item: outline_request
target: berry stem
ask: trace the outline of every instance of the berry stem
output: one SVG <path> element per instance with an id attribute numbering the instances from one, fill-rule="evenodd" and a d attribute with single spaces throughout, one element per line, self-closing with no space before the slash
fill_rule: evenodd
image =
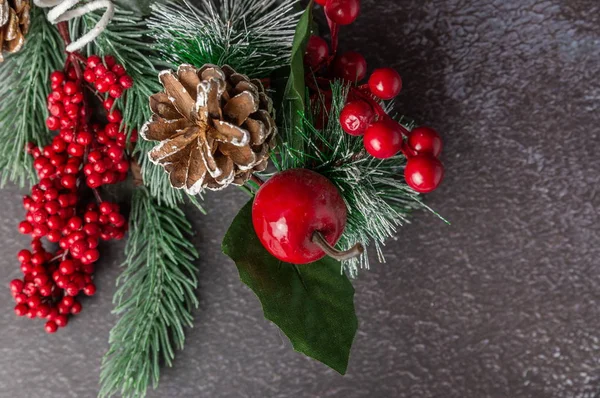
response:
<path id="1" fill-rule="evenodd" d="M 71 42 L 71 40 L 68 26 L 68 22 L 64 21 L 57 24 L 57 28 L 61 37 L 65 43 L 65 47 L 69 45 Z"/>
<path id="2" fill-rule="evenodd" d="M 350 91 L 350 95 L 358 98 L 368 103 L 373 109 L 377 115 L 380 121 L 389 117 L 385 111 L 378 102 L 373 99 L 372 95 L 362 91 L 360 88 L 356 88 L 352 87 Z"/>
<path id="3" fill-rule="evenodd" d="M 103 201 L 97 189 L 95 188 L 92 189 L 92 190 L 96 200 L 98 204 L 101 204 Z"/>
<path id="4" fill-rule="evenodd" d="M 348 260 L 359 256 L 364 253 L 364 248 L 362 244 L 358 243 L 351 248 L 345 251 L 339 251 L 329 244 L 320 231 L 314 231 L 311 241 L 318 246 L 330 257 L 336 259 L 334 260 L 343 261 Z"/>
<path id="5" fill-rule="evenodd" d="M 254 174 L 252 174 L 250 178 L 250 180 L 257 184 L 259 187 L 263 185 L 264 183 L 264 181 Z"/>
<path id="6" fill-rule="evenodd" d="M 326 15 L 326 17 L 331 34 L 331 41 L 332 59 L 336 55 L 339 42 L 339 25 L 333 21 Z"/>

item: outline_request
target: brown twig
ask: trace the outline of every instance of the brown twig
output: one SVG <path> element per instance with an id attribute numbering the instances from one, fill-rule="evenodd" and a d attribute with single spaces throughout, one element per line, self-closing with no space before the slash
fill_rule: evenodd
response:
<path id="1" fill-rule="evenodd" d="M 344 251 L 340 251 L 331 246 L 320 231 L 314 231 L 312 238 L 312 242 L 318 246 L 330 257 L 334 258 L 335 260 L 342 261 L 348 260 L 359 256 L 364 253 L 364 248 L 362 244 L 358 243 L 354 246 L 348 250 Z"/>

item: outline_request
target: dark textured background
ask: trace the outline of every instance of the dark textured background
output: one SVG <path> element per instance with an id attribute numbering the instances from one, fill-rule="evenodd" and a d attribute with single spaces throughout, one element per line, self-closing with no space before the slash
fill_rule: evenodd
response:
<path id="1" fill-rule="evenodd" d="M 188 332 L 187 349 L 178 355 L 174 368 L 164 370 L 160 388 L 151 397 L 469 397 L 597 397 L 600 392 L 600 155 L 600 105 L 600 9 L 597 0 L 363 0 L 363 14 L 356 25 L 343 29 L 342 48 L 362 50 L 372 66 L 394 66 L 406 81 L 399 109 L 438 128 L 444 135 L 447 178 L 442 188 L 430 197 L 429 204 L 453 222 L 449 227 L 427 213 L 417 214 L 413 224 L 401 230 L 396 241 L 387 246 L 388 263 L 363 272 L 355 284 L 360 329 L 352 353 L 348 374 L 344 377 L 294 352 L 280 332 L 263 318 L 258 300 L 239 282 L 234 265 L 220 251 L 220 241 L 234 215 L 247 198 L 235 189 L 207 196 L 208 217 L 191 212 L 198 234 L 195 240 L 202 253 L 199 294 L 201 301 L 194 329 Z M 104 246 L 96 297 L 84 301 L 84 311 L 62 332 L 47 337 L 40 323 L 14 317 L 9 290 L 1 289 L 0 397 L 95 397 L 102 353 L 106 352 L 108 333 L 115 320 L 110 314 L 114 283 L 122 256 L 122 245 Z M 15 230 L 23 212 L 19 204 L 23 192 L 13 188 L 0 192 L 1 280 L 3 285 L 20 274 L 14 254 L 27 243 Z"/>

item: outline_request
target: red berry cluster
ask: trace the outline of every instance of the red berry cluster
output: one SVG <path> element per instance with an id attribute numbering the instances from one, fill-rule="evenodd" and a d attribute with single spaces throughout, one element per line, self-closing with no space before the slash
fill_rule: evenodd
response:
<path id="1" fill-rule="evenodd" d="M 84 92 L 83 74 L 90 70 L 93 64 L 96 69 L 102 61 L 97 55 L 87 59 L 87 68 L 84 73 L 78 60 L 70 59 L 66 72 L 56 71 L 51 74 L 52 91 L 47 100 L 50 114 L 47 120 L 48 129 L 59 131 L 50 145 L 40 148 L 30 144 L 27 149 L 34 159 L 34 167 L 40 179 L 23 201 L 27 219 L 19 224 L 19 232 L 32 236 L 32 250 L 22 250 L 18 256 L 24 278 L 12 280 L 10 287 L 16 302 L 15 313 L 20 316 L 47 319 L 45 330 L 52 334 L 60 327 L 66 326 L 69 314 L 78 314 L 81 310 L 81 304 L 74 299 L 81 292 L 91 297 L 96 290 L 93 280 L 94 266 L 100 256 L 97 248 L 100 240 L 122 239 L 126 233 L 127 223 L 117 204 L 102 201 L 95 189 L 103 185 L 116 183 L 126 178 L 129 166 L 125 152 L 128 137 L 119 127 L 122 120 L 121 112 L 114 107 L 114 96 L 103 99 L 109 123 L 104 126 L 89 124 L 87 102 Z M 86 185 L 91 188 L 99 204 L 85 204 L 83 191 Z M 42 247 L 42 238 L 59 245 L 58 251 L 52 253 Z M 115 60 L 111 57 L 104 57 L 104 63 L 108 65 Z M 120 65 L 113 64 L 111 69 L 115 69 Z"/>
<path id="2" fill-rule="evenodd" d="M 83 74 L 84 80 L 88 83 L 93 85 L 99 93 L 107 93 L 112 98 L 117 99 L 121 97 L 126 89 L 130 89 L 133 85 L 133 79 L 127 75 L 124 67 L 116 62 L 115 58 L 111 56 L 105 56 L 103 60 L 98 56 L 94 55 L 87 58 L 87 68 Z"/>
<path id="3" fill-rule="evenodd" d="M 341 79 L 349 83 L 348 101 L 340 115 L 340 124 L 344 131 L 355 136 L 364 136 L 363 140 L 366 151 L 373 156 L 380 159 L 387 159 L 401 152 L 408 158 L 405 176 L 408 185 L 418 192 L 427 193 L 436 189 L 443 179 L 444 169 L 438 158 L 442 147 L 441 138 L 433 129 L 422 127 L 409 131 L 390 117 L 381 106 L 381 101 L 390 100 L 398 96 L 402 89 L 402 78 L 393 68 L 377 68 L 370 76 L 367 84 L 359 85 L 367 76 L 367 63 L 364 57 L 359 53 L 352 51 L 337 56 L 339 25 L 348 25 L 355 21 L 360 11 L 360 0 L 317 0 L 318 4 L 323 5 L 331 32 L 331 50 L 326 40 L 317 36 L 311 36 L 308 40 L 304 63 L 310 70 L 306 80 L 313 93 L 311 98 L 318 103 L 324 102 L 323 111 L 316 121 L 317 129 L 327 124 L 327 115 L 331 105 L 331 80 Z"/>
<path id="4" fill-rule="evenodd" d="M 386 159 L 394 156 L 401 152 L 407 157 L 408 161 L 405 170 L 405 180 L 410 187 L 421 193 L 430 193 L 440 185 L 444 175 L 444 167 L 438 159 L 442 149 L 442 142 L 438 132 L 428 127 L 419 127 L 410 132 L 404 127 L 387 115 L 374 97 L 382 100 L 394 98 L 401 91 L 401 81 L 399 75 L 393 69 L 378 69 L 372 75 L 368 85 L 370 92 L 366 93 L 362 87 L 354 88 L 349 92 L 348 102 L 340 113 L 340 123 L 344 131 L 355 136 L 364 136 L 363 141 L 366 151 L 373 156 L 380 159 Z"/>

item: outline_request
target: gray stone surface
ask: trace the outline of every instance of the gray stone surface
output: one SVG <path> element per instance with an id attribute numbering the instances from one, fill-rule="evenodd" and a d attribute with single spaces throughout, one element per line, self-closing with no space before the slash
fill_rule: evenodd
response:
<path id="1" fill-rule="evenodd" d="M 436 126 L 444 135 L 447 178 L 442 188 L 430 196 L 429 204 L 453 222 L 450 227 L 422 212 L 387 247 L 388 262 L 363 272 L 355 283 L 360 330 L 354 346 L 348 373 L 344 378 L 320 364 L 293 352 L 282 333 L 263 319 L 258 301 L 238 280 L 235 267 L 219 250 L 220 241 L 234 215 L 247 198 L 235 189 L 207 196 L 207 206 L 213 210 L 207 217 L 191 212 L 198 234 L 195 241 L 201 251 L 199 296 L 201 301 L 194 328 L 188 331 L 187 349 L 178 355 L 174 368 L 164 370 L 160 387 L 150 397 L 408 397 L 481 398 L 485 397 L 592 398 L 600 394 L 600 135 L 600 10 L 597 0 L 363 0 L 363 14 L 355 26 L 343 29 L 342 49 L 362 49 L 372 66 L 393 66 L 401 72 L 406 83 L 398 109 Z M 103 258 L 97 275 L 98 295 L 84 302 L 84 312 L 59 334 L 47 337 L 39 323 L 14 317 L 9 290 L 0 288 L 0 397 L 37 398 L 95 397 L 99 370 L 114 317 L 110 315 L 111 299 L 122 256 L 122 244 L 103 245 Z M 19 273 L 14 254 L 27 243 L 15 230 L 23 213 L 19 202 L 23 192 L 11 187 L 0 193 L 0 235 L 2 239 L 0 280 L 4 286 Z"/>

